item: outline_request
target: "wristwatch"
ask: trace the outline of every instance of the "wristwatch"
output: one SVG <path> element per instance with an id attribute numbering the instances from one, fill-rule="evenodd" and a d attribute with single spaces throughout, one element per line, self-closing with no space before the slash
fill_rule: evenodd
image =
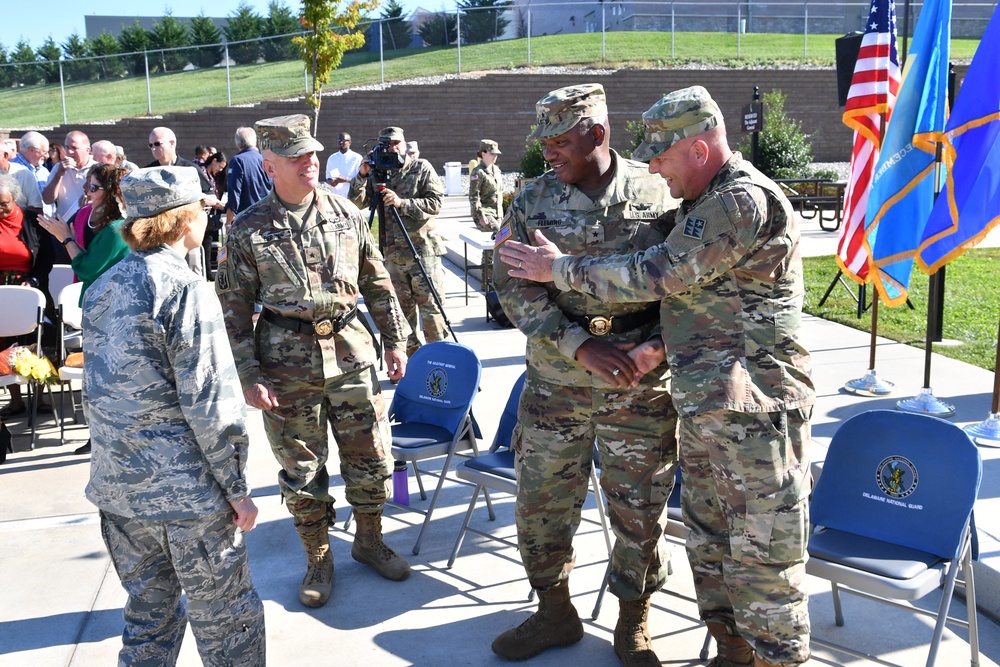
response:
<path id="1" fill-rule="evenodd" d="M 75 238 L 71 237 L 69 237 L 64 240 L 60 243 L 65 247 L 69 242 L 75 242 Z"/>

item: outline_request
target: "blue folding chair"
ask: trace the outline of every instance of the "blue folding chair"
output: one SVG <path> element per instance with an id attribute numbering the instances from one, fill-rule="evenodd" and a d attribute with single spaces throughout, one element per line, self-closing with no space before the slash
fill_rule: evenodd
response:
<path id="1" fill-rule="evenodd" d="M 974 529 L 972 514 L 982 475 L 981 457 L 974 443 L 962 429 L 942 419 L 914 413 L 877 410 L 863 413 L 846 421 L 834 435 L 811 501 L 811 520 L 816 527 L 809 538 L 807 573 L 831 581 L 836 625 L 844 625 L 839 593 L 843 591 L 937 619 L 926 664 L 933 666 L 946 621 L 968 628 L 972 665 L 978 665 L 978 631 L 973 571 Z M 968 620 L 947 616 L 956 585 L 965 588 Z M 943 587 L 937 612 L 917 608 L 909 603 Z M 812 642 L 855 656 L 875 660 L 874 656 L 812 636 Z M 966 581 L 957 580 L 960 568 Z"/>
<path id="2" fill-rule="evenodd" d="M 481 364 L 473 350 L 463 345 L 448 341 L 438 341 L 421 346 L 409 360 L 405 375 L 397 385 L 389 413 L 392 424 L 392 455 L 395 460 L 408 462 L 413 468 L 422 500 L 427 498 L 417 463 L 421 461 L 444 456 L 445 460 L 438 474 L 438 482 L 427 510 L 415 510 L 426 514 L 412 553 L 418 554 L 426 530 L 439 499 L 444 482 L 455 455 L 470 449 L 478 456 L 477 439 L 481 434 L 471 412 L 471 406 L 478 390 L 481 376 Z"/>

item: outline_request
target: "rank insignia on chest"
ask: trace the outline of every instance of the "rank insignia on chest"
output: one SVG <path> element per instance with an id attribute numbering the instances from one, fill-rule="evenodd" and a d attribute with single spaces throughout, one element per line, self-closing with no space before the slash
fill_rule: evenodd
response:
<path id="1" fill-rule="evenodd" d="M 685 218 L 683 235 L 695 239 L 702 239 L 704 233 L 706 221 L 703 219 L 688 216 L 690 217 Z"/>
<path id="2" fill-rule="evenodd" d="M 603 226 L 593 226 L 586 229 L 586 242 L 589 244 L 603 243 L 605 239 L 605 235 Z"/>

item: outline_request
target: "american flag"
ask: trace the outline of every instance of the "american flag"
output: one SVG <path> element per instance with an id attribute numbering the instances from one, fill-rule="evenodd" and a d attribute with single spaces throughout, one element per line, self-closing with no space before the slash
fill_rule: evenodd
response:
<path id="1" fill-rule="evenodd" d="M 900 73 L 896 40 L 896 18 L 894 0 L 872 0 L 864 34 L 843 115 L 843 122 L 854 131 L 854 141 L 850 164 L 850 174 L 844 201 L 843 224 L 838 242 L 837 263 L 845 274 L 857 282 L 865 283 L 869 271 L 869 252 L 865 242 L 865 216 L 873 171 L 879 160 L 883 121 L 887 126 L 900 85 Z"/>

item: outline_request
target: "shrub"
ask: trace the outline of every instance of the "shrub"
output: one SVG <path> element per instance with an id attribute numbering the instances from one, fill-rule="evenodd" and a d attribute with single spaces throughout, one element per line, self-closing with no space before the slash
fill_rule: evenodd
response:
<path id="1" fill-rule="evenodd" d="M 759 134 L 758 157 L 756 167 L 770 178 L 801 178 L 810 176 L 809 164 L 812 160 L 811 145 L 808 140 L 808 135 L 803 132 L 801 122 L 787 116 L 784 109 L 786 95 L 779 90 L 773 90 L 763 96 L 764 110 L 764 127 Z M 748 134 L 739 145 L 739 150 L 749 159 L 751 155 L 752 135 Z"/>
<path id="2" fill-rule="evenodd" d="M 523 178 L 536 178 L 544 174 L 548 167 L 543 155 L 543 145 L 541 141 L 537 140 L 528 139 L 526 145 L 526 151 L 520 161 L 519 166 Z M 531 130 L 533 132 L 536 126 L 532 125 Z"/>

